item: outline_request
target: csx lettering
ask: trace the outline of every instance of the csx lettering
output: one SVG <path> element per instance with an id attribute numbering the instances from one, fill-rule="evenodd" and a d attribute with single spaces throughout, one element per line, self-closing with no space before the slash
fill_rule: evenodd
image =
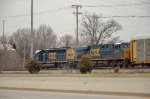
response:
<path id="1" fill-rule="evenodd" d="M 99 51 L 101 50 L 99 49 L 91 49 L 90 53 L 92 57 L 93 56 L 100 56 Z"/>
<path id="2" fill-rule="evenodd" d="M 49 58 L 52 59 L 56 59 L 56 53 L 49 53 Z"/>

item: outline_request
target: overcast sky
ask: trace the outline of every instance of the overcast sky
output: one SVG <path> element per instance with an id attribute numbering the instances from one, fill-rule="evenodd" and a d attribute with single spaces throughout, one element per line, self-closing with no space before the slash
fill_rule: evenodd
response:
<path id="1" fill-rule="evenodd" d="M 51 26 L 55 33 L 59 36 L 65 34 L 70 34 L 75 35 L 75 30 L 76 26 L 75 15 L 72 13 L 76 10 L 70 6 L 73 5 L 77 4 L 82 5 L 82 7 L 79 11 L 83 14 L 79 16 L 79 25 L 83 17 L 82 16 L 86 13 L 94 12 L 97 14 L 101 14 L 104 16 L 137 16 L 135 17 L 131 17 L 125 18 L 119 17 L 113 18 L 109 18 L 115 20 L 122 25 L 123 29 L 121 31 L 117 31 L 114 35 L 115 36 L 120 36 L 121 39 L 125 41 L 129 41 L 133 36 L 138 35 L 146 35 L 150 34 L 150 17 L 138 17 L 141 16 L 150 16 L 150 0 L 34 0 L 34 28 L 38 28 L 40 24 L 45 24 Z M 31 0 L 0 0 L 0 35 L 2 35 L 3 25 L 3 20 L 5 20 L 5 34 L 10 35 L 18 29 L 21 28 L 26 28 L 26 27 L 30 28 L 30 7 L 31 9 L 30 4 Z"/>

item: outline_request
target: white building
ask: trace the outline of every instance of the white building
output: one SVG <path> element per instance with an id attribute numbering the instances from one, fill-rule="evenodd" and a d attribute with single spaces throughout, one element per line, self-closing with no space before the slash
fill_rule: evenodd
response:
<path id="1" fill-rule="evenodd" d="M 15 51 L 15 49 L 11 46 L 13 45 L 7 44 L 3 45 L 5 44 L 0 44 L 0 50 L 4 50 L 4 45 L 6 48 L 6 50 L 11 51 Z"/>

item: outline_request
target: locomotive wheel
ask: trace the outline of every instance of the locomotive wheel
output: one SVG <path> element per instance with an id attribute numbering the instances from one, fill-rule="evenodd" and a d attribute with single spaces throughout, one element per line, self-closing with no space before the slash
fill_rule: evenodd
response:
<path id="1" fill-rule="evenodd" d="M 115 68 L 116 66 L 117 68 L 117 65 L 116 61 L 111 61 L 111 67 Z"/>
<path id="2" fill-rule="evenodd" d="M 120 63 L 120 68 L 123 68 L 124 67 L 123 63 Z"/>

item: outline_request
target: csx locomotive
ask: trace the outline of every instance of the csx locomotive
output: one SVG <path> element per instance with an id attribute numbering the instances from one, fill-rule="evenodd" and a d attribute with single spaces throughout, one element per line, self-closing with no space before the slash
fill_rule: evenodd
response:
<path id="1" fill-rule="evenodd" d="M 141 38 L 139 39 L 133 39 L 129 42 L 131 43 L 122 43 L 108 44 L 104 44 L 89 46 L 77 48 L 54 48 L 43 50 L 37 50 L 35 53 L 35 60 L 39 61 L 42 65 L 43 68 L 58 67 L 62 67 L 67 64 L 71 64 L 75 68 L 83 55 L 90 55 L 91 57 L 92 63 L 96 66 L 101 66 L 103 65 L 113 67 L 121 67 L 119 68 L 128 67 L 132 67 L 136 65 L 140 65 L 142 66 L 147 65 L 145 66 L 150 66 L 150 38 Z"/>

